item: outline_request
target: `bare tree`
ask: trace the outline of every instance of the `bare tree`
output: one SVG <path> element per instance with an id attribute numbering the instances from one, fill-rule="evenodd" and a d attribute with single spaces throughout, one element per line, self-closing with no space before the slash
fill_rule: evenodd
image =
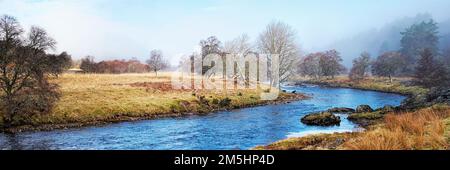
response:
<path id="1" fill-rule="evenodd" d="M 388 77 L 391 83 L 392 83 L 392 77 L 395 76 L 399 75 L 402 70 L 405 67 L 406 63 L 405 65 L 406 62 L 404 58 L 400 53 L 396 52 L 386 52 L 377 58 L 372 64 L 372 74 L 374 75 Z"/>
<path id="2" fill-rule="evenodd" d="M 320 52 L 317 53 L 313 53 L 309 54 L 304 58 L 301 61 L 298 66 L 298 71 L 301 75 L 306 76 L 307 76 L 314 79 L 318 79 L 322 76 L 321 69 L 319 63 L 320 56 L 324 54 Z"/>
<path id="3" fill-rule="evenodd" d="M 327 76 L 331 76 L 331 78 L 334 78 L 335 76 L 340 74 L 346 71 L 346 68 L 340 63 L 343 61 L 339 54 L 340 53 L 335 50 L 330 50 L 325 52 L 320 55 L 319 61 L 319 65 L 321 69 L 322 76 L 329 77 Z"/>
<path id="4" fill-rule="evenodd" d="M 33 26 L 27 36 L 22 36 L 23 30 L 16 19 L 10 16 L 2 16 L 0 19 L 0 86 L 1 90 L 0 95 L 1 100 L 0 105 L 4 126 L 9 127 L 18 123 L 25 123 L 32 115 L 37 114 L 48 113 L 59 96 L 56 85 L 47 81 L 47 77 L 53 75 L 57 75 L 62 72 L 64 67 L 68 66 L 69 56 L 65 53 L 58 55 L 50 55 L 46 53 L 47 50 L 54 49 L 56 43 L 52 38 L 48 36 L 45 30 L 41 28 Z"/>
<path id="5" fill-rule="evenodd" d="M 85 58 L 81 59 L 80 68 L 81 69 L 82 69 L 84 73 L 93 73 L 97 71 L 97 68 L 98 64 L 94 61 L 94 57 L 92 56 L 86 56 Z"/>
<path id="6" fill-rule="evenodd" d="M 201 40 L 200 43 L 201 48 L 202 58 L 205 58 L 208 54 L 219 53 L 222 51 L 222 44 L 220 40 L 215 36 L 210 36 L 205 40 Z"/>
<path id="7" fill-rule="evenodd" d="M 240 56 L 245 57 L 254 51 L 254 46 L 251 44 L 249 35 L 243 34 L 238 37 L 230 41 L 226 42 L 225 42 L 223 50 L 223 52 L 227 54 L 227 57 L 232 57 L 236 58 Z M 240 70 L 241 68 L 238 67 L 236 73 L 239 75 L 234 75 L 234 78 L 239 79 L 244 79 L 245 75 L 243 75 L 247 72 Z M 224 61 L 223 66 L 223 68 L 227 69 L 226 68 L 226 64 Z M 222 55 L 222 60 L 225 61 L 225 55 Z M 224 78 L 225 76 L 226 72 L 224 70 Z"/>
<path id="8" fill-rule="evenodd" d="M 319 79 L 323 76 L 327 77 L 331 76 L 333 78 L 337 75 L 342 73 L 347 69 L 341 64 L 342 60 L 339 54 L 336 50 L 330 50 L 328 51 L 322 52 L 318 52 L 307 55 L 300 63 L 298 68 L 298 72 L 305 76 L 308 76 L 316 79 L 320 78 Z"/>
<path id="9" fill-rule="evenodd" d="M 210 68 L 210 67 L 204 65 L 204 61 L 205 57 L 211 54 L 221 54 L 222 52 L 222 42 L 215 36 L 211 36 L 206 39 L 207 40 L 202 40 L 200 41 L 201 53 L 201 69 L 202 67 L 201 74 L 204 75 Z M 202 86 L 205 86 L 203 85 L 204 83 L 202 79 L 202 81 Z"/>
<path id="10" fill-rule="evenodd" d="M 149 66 L 150 70 L 154 71 L 157 77 L 157 72 L 164 69 L 168 67 L 168 63 L 164 58 L 162 52 L 159 50 L 152 50 L 150 55 L 150 59 L 146 61 Z"/>
<path id="11" fill-rule="evenodd" d="M 284 23 L 280 22 L 271 22 L 266 28 L 260 35 L 257 44 L 259 51 L 264 54 L 271 54 L 278 55 L 279 67 L 279 83 L 285 82 L 295 73 L 293 69 L 297 64 L 300 54 L 299 46 L 296 42 L 296 32 L 288 25 Z M 270 56 L 267 58 L 269 71 L 269 76 L 271 73 L 270 69 L 271 67 L 272 58 Z"/>
<path id="12" fill-rule="evenodd" d="M 353 65 L 349 74 L 349 78 L 352 80 L 359 80 L 364 79 L 367 74 L 370 70 L 370 54 L 366 52 L 363 52 L 360 57 L 357 58 L 353 60 Z"/>
<path id="13" fill-rule="evenodd" d="M 224 46 L 223 51 L 230 54 L 241 54 L 245 56 L 247 54 L 254 50 L 254 48 L 252 44 L 250 42 L 250 38 L 248 35 L 244 34 L 230 41 L 226 42 L 225 42 Z"/>

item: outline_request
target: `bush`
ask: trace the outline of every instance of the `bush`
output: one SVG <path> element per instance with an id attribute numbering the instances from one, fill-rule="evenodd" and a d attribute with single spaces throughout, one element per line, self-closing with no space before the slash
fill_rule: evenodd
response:
<path id="1" fill-rule="evenodd" d="M 219 104 L 219 100 L 215 98 L 212 100 L 212 104 L 218 105 Z"/>
<path id="2" fill-rule="evenodd" d="M 220 99 L 219 106 L 222 107 L 226 107 L 230 105 L 231 103 L 231 99 L 230 99 L 227 97 L 225 98 L 221 100 Z"/>

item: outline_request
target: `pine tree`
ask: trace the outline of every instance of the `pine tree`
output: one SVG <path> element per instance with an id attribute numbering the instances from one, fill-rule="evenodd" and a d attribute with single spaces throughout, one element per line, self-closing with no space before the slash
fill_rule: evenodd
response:
<path id="1" fill-rule="evenodd" d="M 444 86 L 448 85 L 448 77 L 447 72 L 443 64 L 439 63 L 437 63 L 434 59 L 433 53 L 430 49 L 426 48 L 422 52 L 421 51 L 420 58 L 415 69 L 415 77 L 414 75 L 415 80 L 414 80 L 416 84 L 421 86 L 428 87 L 433 87 Z"/>
<path id="2" fill-rule="evenodd" d="M 408 28 L 403 32 L 401 32 L 402 37 L 401 42 L 401 48 L 400 50 L 401 54 L 407 58 L 406 62 L 407 66 L 402 72 L 407 74 L 414 73 L 414 68 L 418 65 L 415 65 L 420 57 L 424 49 L 428 48 L 429 52 L 433 55 L 437 54 L 438 50 L 438 46 L 439 40 L 438 32 L 439 28 L 437 23 L 433 20 L 426 22 L 422 22 L 418 24 L 415 24 Z"/>

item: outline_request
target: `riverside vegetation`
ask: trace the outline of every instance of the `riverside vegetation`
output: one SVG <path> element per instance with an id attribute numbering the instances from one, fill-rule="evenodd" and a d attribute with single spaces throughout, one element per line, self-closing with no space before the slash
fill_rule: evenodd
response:
<path id="1" fill-rule="evenodd" d="M 285 93 L 280 93 L 280 97 L 275 101 L 268 101 L 260 100 L 260 94 L 261 90 L 216 91 L 212 90 L 190 90 L 172 89 L 171 82 L 170 72 L 160 73 L 156 77 L 153 73 L 142 74 L 64 74 L 57 78 L 53 78 L 48 80 L 60 86 L 61 95 L 60 99 L 50 113 L 46 114 L 20 117 L 16 116 L 13 123 L 15 127 L 2 130 L 15 132 L 25 130 L 48 130 L 56 128 L 77 127 L 87 125 L 101 124 L 111 122 L 179 116 L 193 114 L 206 114 L 214 111 L 247 107 L 265 104 L 274 104 L 287 101 L 303 99 L 307 97 L 301 94 Z"/>
<path id="2" fill-rule="evenodd" d="M 304 137 L 291 138 L 283 140 L 264 146 L 258 146 L 253 149 L 272 150 L 297 150 L 295 149 L 310 150 L 334 149 L 343 150 L 394 150 L 427 149 L 448 149 L 450 146 L 450 90 L 441 91 L 433 89 L 428 89 L 417 86 L 411 86 L 405 85 L 401 82 L 407 80 L 403 78 L 394 78 L 394 81 L 386 80 L 379 78 L 367 78 L 366 80 L 357 82 L 342 77 L 332 80 L 325 80 L 305 81 L 308 83 L 313 83 L 331 87 L 344 87 L 360 89 L 382 91 L 407 95 L 410 97 L 405 100 L 401 106 L 397 107 L 387 106 L 373 110 L 365 106 L 355 110 L 351 108 L 332 108 L 326 112 L 339 113 L 349 113 L 348 119 L 364 127 L 367 130 L 360 132 L 308 135 Z"/>

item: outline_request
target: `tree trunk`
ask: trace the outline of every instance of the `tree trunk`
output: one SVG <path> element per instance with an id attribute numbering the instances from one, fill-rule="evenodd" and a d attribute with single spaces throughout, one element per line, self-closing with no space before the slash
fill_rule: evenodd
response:
<path id="1" fill-rule="evenodd" d="M 2 115 L 3 125 L 4 128 L 8 128 L 12 126 L 12 118 L 13 114 L 12 113 L 13 111 L 11 107 L 8 107 L 12 105 L 12 97 L 8 96 L 7 96 L 4 102 L 5 106 L 4 111 L 5 113 Z"/>
<path id="2" fill-rule="evenodd" d="M 2 116 L 3 122 L 3 128 L 5 128 L 6 129 L 11 127 L 11 119 L 7 117 L 9 117 L 9 116 L 5 114 L 5 115 Z"/>

